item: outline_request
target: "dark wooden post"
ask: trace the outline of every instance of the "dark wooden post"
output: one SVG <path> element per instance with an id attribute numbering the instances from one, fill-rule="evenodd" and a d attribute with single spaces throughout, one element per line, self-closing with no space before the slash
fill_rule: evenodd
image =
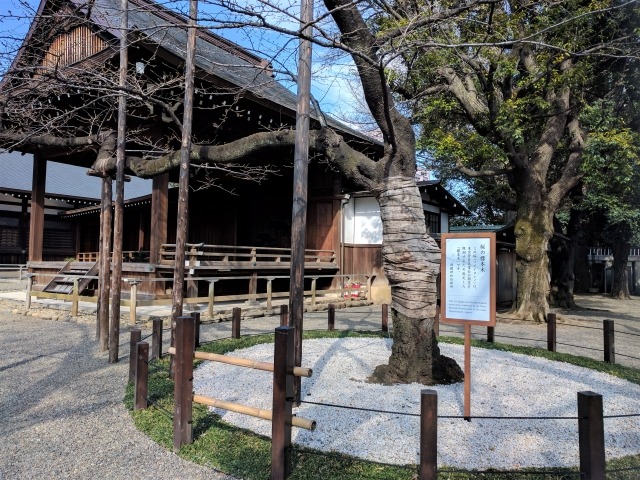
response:
<path id="1" fill-rule="evenodd" d="M 97 310 L 97 318 L 99 337 L 100 350 L 105 352 L 108 348 L 109 340 L 109 315 L 111 252 L 112 222 L 112 179 L 108 176 L 102 177 L 101 202 L 100 226 L 99 267 L 99 296 Z"/>
<path id="2" fill-rule="evenodd" d="M 288 326 L 289 321 L 288 320 L 288 305 L 281 305 L 280 308 L 280 326 Z"/>
<path id="3" fill-rule="evenodd" d="M 294 384 L 292 372 L 294 361 L 294 328 L 286 326 L 282 326 L 275 329 L 274 373 L 273 382 L 272 432 L 271 465 L 271 480 L 283 480 L 291 473 L 292 467 L 290 448 L 291 444 L 292 402 L 294 394 Z"/>
<path id="4" fill-rule="evenodd" d="M 312 57 L 312 43 L 309 39 L 313 34 L 313 0 L 302 0 L 300 10 L 300 25 L 303 35 L 308 38 L 301 38 L 299 42 L 299 56 L 297 76 L 297 98 L 296 121 L 294 148 L 294 167 L 291 242 L 290 293 L 290 312 L 292 325 L 295 329 L 295 357 L 294 362 L 296 366 L 300 366 L 302 358 L 303 314 L 304 310 L 304 280 L 307 204 L 308 184 L 310 101 L 311 69 Z M 297 406 L 300 401 L 300 377 L 296 377 L 294 386 Z"/>
<path id="5" fill-rule="evenodd" d="M 335 305 L 333 304 L 329 304 L 328 307 L 328 330 L 332 332 L 335 328 Z"/>
<path id="6" fill-rule="evenodd" d="M 194 335 L 195 347 L 196 348 L 200 347 L 200 325 L 201 327 L 200 313 L 198 312 L 192 312 L 191 315 L 195 320 L 195 331 Z"/>
<path id="7" fill-rule="evenodd" d="M 487 342 L 492 343 L 496 342 L 495 341 L 495 327 L 487 327 Z"/>
<path id="8" fill-rule="evenodd" d="M 136 368 L 134 382 L 135 387 L 134 392 L 134 409 L 137 410 L 147 408 L 148 380 L 148 368 L 149 346 L 148 342 L 138 342 L 135 346 Z"/>
<path id="9" fill-rule="evenodd" d="M 160 261 L 160 255 L 161 245 L 167 243 L 168 203 L 169 172 L 164 174 L 153 177 L 151 204 L 150 246 L 150 256 L 149 260 L 150 264 L 157 265 Z M 153 282 L 155 294 L 165 294 L 165 282 Z"/>
<path id="10" fill-rule="evenodd" d="M 604 350 L 604 361 L 610 363 L 615 363 L 615 353 L 614 330 L 614 321 L 605 319 L 603 322 Z"/>
<path id="11" fill-rule="evenodd" d="M 234 307 L 232 313 L 232 338 L 236 339 L 240 339 L 241 317 L 241 307 Z"/>
<path id="12" fill-rule="evenodd" d="M 604 436 L 603 407 L 602 396 L 594 392 L 587 391 L 583 392 L 578 392 L 579 442 L 580 470 L 585 480 L 600 480 L 605 479 L 605 459 Z"/>
<path id="13" fill-rule="evenodd" d="M 174 416 L 173 449 L 177 452 L 182 445 L 192 443 L 192 411 L 193 389 L 193 366 L 195 331 L 195 319 L 190 316 L 183 316 L 176 319 L 175 334 L 175 363 L 174 398 Z"/>
<path id="14" fill-rule="evenodd" d="M 424 388 L 421 392 L 420 452 L 419 480 L 437 480 L 437 391 Z"/>
<path id="15" fill-rule="evenodd" d="M 175 356 L 170 354 L 169 361 L 169 375 L 171 379 L 175 379 Z M 170 340 L 170 347 L 175 347 L 175 335 L 176 321 L 171 321 Z"/>
<path id="16" fill-rule="evenodd" d="M 29 235 L 29 248 L 28 257 L 30 262 L 42 260 L 45 204 L 45 190 L 46 180 L 47 160 L 39 154 L 35 154 L 33 158 L 33 169 L 32 186 L 31 205 Z"/>
<path id="17" fill-rule="evenodd" d="M 547 345 L 548 351 L 556 352 L 556 313 L 548 313 L 547 316 Z"/>
<path id="18" fill-rule="evenodd" d="M 153 319 L 152 335 L 151 358 L 154 359 L 160 359 L 162 356 L 162 331 L 163 323 L 161 319 Z"/>
<path id="19" fill-rule="evenodd" d="M 183 299 L 185 254 L 188 232 L 188 216 L 190 165 L 190 157 L 193 114 L 194 81 L 195 71 L 195 59 L 197 8 L 197 0 L 190 0 L 190 8 L 188 20 L 188 29 L 185 68 L 185 92 L 183 108 L 183 121 L 181 141 L 177 217 L 175 263 L 174 270 L 172 316 L 172 322 L 182 315 L 183 309 Z"/>
<path id="20" fill-rule="evenodd" d="M 388 305 L 383 303 L 381 313 L 382 311 L 382 327 L 381 325 L 382 332 L 387 333 L 388 331 Z"/>
<path id="21" fill-rule="evenodd" d="M 130 351 L 129 374 L 129 382 L 133 382 L 135 379 L 136 357 L 136 344 L 141 341 L 141 329 L 132 329 L 130 333 Z"/>

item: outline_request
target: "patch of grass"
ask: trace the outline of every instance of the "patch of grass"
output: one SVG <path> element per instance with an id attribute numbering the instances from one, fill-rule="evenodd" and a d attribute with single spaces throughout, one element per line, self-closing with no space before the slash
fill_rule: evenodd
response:
<path id="1" fill-rule="evenodd" d="M 270 478 L 270 438 L 223 423 L 220 417 L 209 412 L 206 406 L 193 404 L 194 443 L 181 447 L 179 455 L 187 459 L 247 480 L 265 480 Z M 401 466 L 372 462 L 334 452 L 323 452 L 293 445 L 293 472 L 289 478 L 293 480 L 358 480 L 365 479 L 388 480 L 413 480 L 417 478 L 417 465 Z M 173 384 L 168 375 L 169 362 L 167 358 L 150 364 L 149 389 L 150 408 L 131 412 L 136 426 L 165 448 L 171 449 L 173 444 L 172 422 L 173 406 Z M 572 355 L 552 352 L 536 348 L 492 343 L 473 339 L 472 346 L 542 357 L 597 370 L 640 384 L 640 371 L 630 368 Z M 438 474 L 438 480 L 567 480 L 581 478 L 577 469 L 523 469 L 516 471 L 460 471 L 444 468 Z M 226 339 L 205 344 L 199 350 L 222 354 L 260 344 L 273 342 L 273 335 L 258 335 L 232 339 Z M 640 477 L 638 470 L 627 470 L 640 468 L 640 454 L 607 461 L 607 470 L 619 470 L 606 475 L 608 480 L 627 480 Z M 309 331 L 304 333 L 304 339 L 323 338 L 378 337 L 387 335 L 380 332 L 329 331 Z M 133 409 L 133 386 L 128 384 L 124 401 L 128 409 Z M 464 340 L 456 337 L 440 337 L 439 341 L 456 344 L 463 344 Z"/>

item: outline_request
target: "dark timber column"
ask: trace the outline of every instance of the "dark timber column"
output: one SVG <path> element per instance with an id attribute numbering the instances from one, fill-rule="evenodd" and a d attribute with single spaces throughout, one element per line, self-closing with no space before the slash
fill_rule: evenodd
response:
<path id="1" fill-rule="evenodd" d="M 45 194 L 46 172 L 47 161 L 35 153 L 33 164 L 33 177 L 31 207 L 30 222 L 29 249 L 29 261 L 42 261 L 43 257 L 44 210 L 45 204 Z"/>
<path id="2" fill-rule="evenodd" d="M 159 261 L 160 246 L 167 242 L 168 200 L 168 194 L 169 174 L 166 173 L 153 178 L 151 205 L 150 251 L 150 264 L 157 264 Z"/>
<path id="3" fill-rule="evenodd" d="M 29 218 L 29 214 L 28 210 L 29 206 L 29 200 L 26 196 L 22 198 L 21 209 L 21 213 L 19 229 L 19 245 L 21 252 L 18 261 L 18 263 L 22 264 L 26 263 L 27 259 L 26 254 L 28 250 L 29 244 L 28 246 Z"/>
<path id="4" fill-rule="evenodd" d="M 150 252 L 150 257 L 149 261 L 151 265 L 157 265 L 160 260 L 160 251 L 161 245 L 167 243 L 168 203 L 169 172 L 153 177 L 151 205 L 151 219 L 149 244 Z M 165 294 L 165 282 L 154 282 L 153 286 L 156 295 Z"/>

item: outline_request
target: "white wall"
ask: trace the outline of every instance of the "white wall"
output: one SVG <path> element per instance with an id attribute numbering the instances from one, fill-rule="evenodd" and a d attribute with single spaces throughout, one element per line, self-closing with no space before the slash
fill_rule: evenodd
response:
<path id="1" fill-rule="evenodd" d="M 361 244 L 365 245 L 382 244 L 382 223 L 380 215 L 380 209 L 376 199 L 372 197 L 360 197 L 351 199 L 344 207 L 344 243 L 351 244 Z"/>

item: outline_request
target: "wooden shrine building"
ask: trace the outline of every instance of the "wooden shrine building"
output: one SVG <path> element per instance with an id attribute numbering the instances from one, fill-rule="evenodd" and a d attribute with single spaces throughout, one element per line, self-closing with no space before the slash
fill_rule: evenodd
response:
<path id="1" fill-rule="evenodd" d="M 33 155 L 33 172 L 29 227 L 28 261 L 32 272 L 53 274 L 68 269 L 91 271 L 98 258 L 100 206 L 88 206 L 61 211 L 59 220 L 84 226 L 74 240 L 74 259 L 47 260 L 43 238 L 47 164 L 53 162 L 78 166 L 100 175 L 103 160 L 115 156 L 113 140 L 116 131 L 120 26 L 119 0 L 42 0 L 32 25 L 10 69 L 0 84 L 0 148 Z M 189 272 L 193 277 L 232 276 L 288 276 L 291 226 L 291 204 L 293 185 L 293 148 L 265 148 L 239 165 L 213 167 L 191 160 L 187 255 Z M 221 145 L 261 132 L 292 129 L 295 124 L 296 96 L 277 81 L 269 62 L 206 29 L 197 32 L 193 138 L 198 145 Z M 130 0 L 127 96 L 127 158 L 157 159 L 179 150 L 184 89 L 183 74 L 187 38 L 185 18 L 149 0 Z M 366 192 L 361 192 L 319 158 L 313 158 L 309 169 L 306 274 L 322 277 L 326 285 L 337 282 L 335 275 L 373 275 L 381 273 L 380 234 L 368 228 L 376 222 L 376 200 Z M 126 262 L 123 266 L 124 277 L 167 281 L 141 284 L 140 291 L 151 296 L 166 296 L 174 267 L 178 173 L 176 169 L 152 176 L 152 194 L 126 202 L 123 247 Z M 446 227 L 448 215 L 468 212 L 455 198 L 439 194 L 437 183 L 421 186 L 426 211 L 430 212 L 430 223 Z M 348 144 L 374 158 L 382 154 L 382 145 L 358 132 L 316 112 L 312 114 L 312 129 L 325 122 L 342 136 Z"/>

